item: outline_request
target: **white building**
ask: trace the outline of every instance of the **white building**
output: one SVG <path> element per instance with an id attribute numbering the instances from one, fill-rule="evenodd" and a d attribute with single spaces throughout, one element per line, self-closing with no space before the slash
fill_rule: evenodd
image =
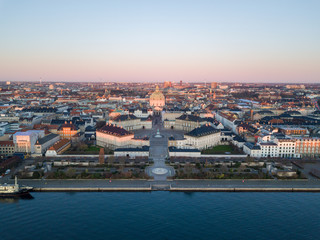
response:
<path id="1" fill-rule="evenodd" d="M 284 138 L 282 139 L 275 139 L 274 143 L 275 142 L 277 144 L 278 148 L 278 156 L 281 157 L 287 158 L 298 157 L 296 153 L 296 140 L 291 138 Z"/>
<path id="2" fill-rule="evenodd" d="M 149 148 L 148 146 L 144 146 L 141 148 L 119 148 L 115 149 L 114 154 L 115 157 L 128 157 L 132 158 L 139 157 L 149 157 Z"/>
<path id="3" fill-rule="evenodd" d="M 205 149 L 218 145 L 220 142 L 220 130 L 218 130 L 214 128 L 208 124 L 203 125 L 203 126 L 196 128 L 185 135 L 186 141 L 186 145 L 190 146 L 197 149 Z"/>
<path id="4" fill-rule="evenodd" d="M 153 113 L 152 109 L 141 109 L 143 110 L 138 109 L 134 111 L 133 114 L 135 116 L 139 118 L 148 118 L 149 116 L 150 114 L 152 117 Z"/>
<path id="5" fill-rule="evenodd" d="M 261 147 L 261 149 L 260 156 L 257 157 L 277 157 L 279 156 L 278 149 L 278 145 L 276 143 L 272 142 L 262 142 L 257 144 Z"/>
<path id="6" fill-rule="evenodd" d="M 248 156 L 260 158 L 261 156 L 261 149 L 259 145 L 255 145 L 252 143 L 248 142 L 243 145 L 243 149 L 244 153 L 246 153 Z"/>
<path id="7" fill-rule="evenodd" d="M 18 132 L 13 135 L 13 141 L 15 145 L 15 152 L 31 153 L 35 153 L 35 145 L 38 139 L 44 137 L 44 130 L 29 130 L 25 132 Z"/>
<path id="8" fill-rule="evenodd" d="M 201 155 L 201 154 L 200 150 L 196 149 L 181 149 L 173 147 L 169 147 L 169 156 L 172 157 L 200 157 Z"/>
<path id="9" fill-rule="evenodd" d="M 296 158 L 300 157 L 299 153 L 296 152 L 296 140 L 291 138 L 276 138 L 271 141 L 267 142 L 259 142 L 255 145 L 248 143 L 244 144 L 243 148 L 244 152 L 252 157 L 262 158 L 275 158 L 279 157 L 284 158 Z"/>
<path id="10" fill-rule="evenodd" d="M 131 114 L 127 114 L 129 115 L 120 115 L 112 120 L 109 120 L 109 124 L 114 124 L 119 127 L 121 127 L 128 131 L 132 131 L 142 129 L 151 129 L 152 127 L 152 116 L 150 116 L 150 115 L 146 118 L 141 119 Z"/>
<path id="11" fill-rule="evenodd" d="M 100 129 L 99 128 L 96 132 L 96 143 L 98 146 L 105 147 L 112 149 L 114 149 L 122 147 L 131 147 L 131 141 L 134 137 L 133 133 L 128 131 L 122 127 L 119 127 L 109 123 L 108 122 L 105 126 Z"/>
<path id="12" fill-rule="evenodd" d="M 233 132 L 236 133 L 237 124 L 236 126 L 235 122 L 238 118 L 236 114 L 226 111 L 219 111 L 215 116 L 216 120 L 222 123 L 224 127 L 228 128 L 229 129 Z"/>
<path id="13" fill-rule="evenodd" d="M 39 138 L 36 144 L 35 145 L 35 154 L 41 155 L 44 154 L 47 150 L 48 149 L 52 146 L 58 141 L 60 140 L 60 136 L 58 134 L 54 134 L 52 133 L 42 138 Z"/>
<path id="14" fill-rule="evenodd" d="M 150 144 L 149 140 L 147 139 L 135 139 L 133 133 L 128 131 L 121 127 L 116 126 L 112 124 L 107 123 L 105 126 L 100 129 L 99 128 L 96 132 L 96 143 L 97 145 L 102 147 L 106 147 L 110 149 L 123 148 L 132 148 L 136 147 L 149 146 Z"/>

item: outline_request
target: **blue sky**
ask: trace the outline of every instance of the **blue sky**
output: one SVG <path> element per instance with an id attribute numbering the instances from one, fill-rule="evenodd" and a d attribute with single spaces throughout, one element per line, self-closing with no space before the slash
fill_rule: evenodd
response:
<path id="1" fill-rule="evenodd" d="M 320 1 L 273 0 L 221 1 L 194 0 L 130 1 L 121 0 L 113 1 L 53 0 L 0 0 L 0 81 L 38 80 L 41 76 L 45 81 L 178 81 L 224 81 L 257 82 L 318 82 L 320 75 Z"/>

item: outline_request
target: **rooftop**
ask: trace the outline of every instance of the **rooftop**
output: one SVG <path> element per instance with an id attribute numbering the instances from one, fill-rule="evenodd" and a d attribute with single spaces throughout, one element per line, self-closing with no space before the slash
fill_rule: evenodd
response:
<path id="1" fill-rule="evenodd" d="M 218 130 L 207 124 L 206 125 L 202 125 L 201 127 L 196 128 L 188 133 L 186 133 L 186 135 L 195 137 L 199 137 L 208 135 L 218 133 L 220 133 L 220 130 Z"/>
<path id="2" fill-rule="evenodd" d="M 56 134 L 50 133 L 52 134 L 49 134 L 46 136 L 42 138 L 38 139 L 37 144 L 40 144 L 41 145 L 59 136 L 60 135 Z"/>
<path id="3" fill-rule="evenodd" d="M 182 114 L 184 115 L 182 115 L 179 117 L 175 119 L 188 121 L 199 122 L 203 122 L 206 120 L 198 116 L 194 115 Z"/>
<path id="4" fill-rule="evenodd" d="M 107 123 L 106 125 L 96 131 L 99 132 L 111 135 L 118 136 L 123 136 L 132 135 L 134 134 L 130 132 L 121 127 L 115 126 L 117 125 L 109 124 Z"/>
<path id="5" fill-rule="evenodd" d="M 125 121 L 134 120 L 138 118 L 134 115 L 132 114 L 128 114 L 130 115 L 121 115 L 115 118 L 114 121 L 118 122 Z"/>
<path id="6" fill-rule="evenodd" d="M 200 150 L 196 149 L 182 149 L 174 147 L 169 147 L 169 152 L 200 152 Z"/>
<path id="7" fill-rule="evenodd" d="M 57 151 L 58 150 L 62 147 L 71 142 L 69 141 L 71 140 L 66 139 L 62 139 L 60 140 L 54 144 L 54 145 L 49 148 L 49 150 L 53 150 Z"/>
<path id="8" fill-rule="evenodd" d="M 118 148 L 113 151 L 117 152 L 147 152 L 149 151 L 149 147 L 148 146 L 144 146 L 141 148 Z"/>

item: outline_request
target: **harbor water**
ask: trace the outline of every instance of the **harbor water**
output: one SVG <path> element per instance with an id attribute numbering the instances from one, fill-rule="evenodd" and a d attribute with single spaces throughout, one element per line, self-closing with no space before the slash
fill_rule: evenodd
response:
<path id="1" fill-rule="evenodd" d="M 320 193 L 219 193 L 197 192 L 193 193 L 173 192 L 163 192 L 87 192 L 67 193 L 62 192 L 38 193 L 32 193 L 34 199 L 0 199 L 1 225 L 0 223 L 1 240 L 18 239 L 122 239 L 155 239 L 238 239 L 274 239 L 319 239 L 320 233 Z"/>

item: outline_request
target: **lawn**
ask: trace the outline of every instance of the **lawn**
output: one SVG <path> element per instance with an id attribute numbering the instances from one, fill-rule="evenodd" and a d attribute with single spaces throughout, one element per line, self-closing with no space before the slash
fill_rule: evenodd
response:
<path id="1" fill-rule="evenodd" d="M 229 152 L 235 154 L 233 153 L 238 153 L 240 152 L 236 149 L 234 149 L 234 147 L 230 145 L 219 145 L 202 151 L 203 154 L 225 154 L 225 152 Z"/>
<path id="2" fill-rule="evenodd" d="M 98 152 L 99 154 L 100 148 L 101 147 L 94 146 L 90 146 L 84 151 L 87 152 Z"/>
<path id="3" fill-rule="evenodd" d="M 69 149 L 65 152 L 64 151 L 64 155 L 73 154 L 83 154 L 87 155 L 94 154 L 99 154 L 100 151 L 100 147 L 99 147 L 92 145 L 90 146 L 86 147 L 88 148 L 78 149 L 77 147 L 73 147 Z"/>

